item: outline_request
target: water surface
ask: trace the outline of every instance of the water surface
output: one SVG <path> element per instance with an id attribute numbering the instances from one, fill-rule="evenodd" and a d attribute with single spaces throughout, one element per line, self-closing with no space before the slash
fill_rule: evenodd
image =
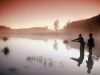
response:
<path id="1" fill-rule="evenodd" d="M 73 44 L 77 46 L 78 47 L 75 47 L 71 46 L 71 42 L 65 43 L 64 44 L 64 40 L 58 39 L 39 40 L 34 39 L 22 38 L 14 37 L 10 37 L 9 40 L 6 41 L 0 40 L 0 75 L 90 75 L 88 74 L 95 75 L 99 75 L 100 73 L 100 62 L 98 57 L 96 56 L 98 55 L 93 54 L 92 57 L 89 57 L 89 54 L 87 50 L 85 49 L 84 55 L 81 57 L 81 61 L 80 62 L 75 60 L 75 59 L 79 59 L 80 55 L 79 44 Z M 90 72 L 87 71 L 90 70 Z"/>

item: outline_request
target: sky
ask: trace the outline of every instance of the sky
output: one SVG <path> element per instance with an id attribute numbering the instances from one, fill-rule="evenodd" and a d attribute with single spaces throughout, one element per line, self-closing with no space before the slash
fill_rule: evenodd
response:
<path id="1" fill-rule="evenodd" d="M 59 22 L 59 29 L 63 28 L 63 26 L 65 26 L 67 22 L 72 21 L 73 21 L 89 18 L 93 16 L 95 16 L 99 14 L 100 14 L 100 0 L 0 0 L 0 25 L 2 25 L 10 27 L 15 29 L 24 28 L 37 27 L 41 27 L 48 26 L 49 29 L 54 29 L 54 23 L 57 19 Z"/>

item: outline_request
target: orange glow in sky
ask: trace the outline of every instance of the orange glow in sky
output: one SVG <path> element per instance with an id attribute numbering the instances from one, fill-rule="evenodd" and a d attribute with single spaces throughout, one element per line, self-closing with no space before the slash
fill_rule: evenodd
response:
<path id="1" fill-rule="evenodd" d="M 53 28 L 54 21 L 58 20 L 59 22 L 59 28 L 63 28 L 64 24 L 65 26 L 66 24 L 69 20 L 72 21 L 83 19 L 89 18 L 96 15 L 100 14 L 100 0 L 0 0 L 0 25 L 3 25 L 8 26 L 12 28 L 24 28 L 37 27 L 41 27 L 48 26 L 48 28 L 53 29 L 54 27 Z"/>

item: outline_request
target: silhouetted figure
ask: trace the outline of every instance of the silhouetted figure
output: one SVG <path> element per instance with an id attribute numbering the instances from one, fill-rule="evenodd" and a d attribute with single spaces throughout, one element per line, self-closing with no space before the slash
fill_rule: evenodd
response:
<path id="1" fill-rule="evenodd" d="M 94 38 L 92 37 L 92 33 L 90 33 L 89 36 L 88 42 L 89 54 L 92 55 L 92 47 L 93 49 L 95 45 L 94 42 Z"/>
<path id="2" fill-rule="evenodd" d="M 10 52 L 8 47 L 3 47 L 5 48 L 1 51 L 5 54 L 3 55 L 8 55 L 9 53 Z"/>
<path id="3" fill-rule="evenodd" d="M 91 73 L 91 71 L 93 67 L 93 61 L 92 56 L 93 55 L 89 54 L 88 59 L 86 62 L 87 64 L 87 69 L 88 67 L 87 73 Z"/>
<path id="4" fill-rule="evenodd" d="M 84 52 L 85 47 L 85 43 L 83 38 L 81 34 L 78 35 L 80 36 L 76 39 L 75 39 L 71 41 L 80 42 L 80 52 Z"/>
<path id="5" fill-rule="evenodd" d="M 84 55 L 85 43 L 83 38 L 81 34 L 79 34 L 79 38 L 73 40 L 71 41 L 80 42 L 80 56 L 77 60 L 77 58 L 70 58 L 73 60 L 77 61 L 78 63 L 79 68 L 82 63 L 84 59 Z"/>
<path id="6" fill-rule="evenodd" d="M 73 60 L 79 63 L 77 65 L 79 66 L 79 68 L 82 63 L 84 59 L 84 52 L 82 51 L 80 52 L 80 56 L 77 60 L 77 58 L 70 58 Z"/>

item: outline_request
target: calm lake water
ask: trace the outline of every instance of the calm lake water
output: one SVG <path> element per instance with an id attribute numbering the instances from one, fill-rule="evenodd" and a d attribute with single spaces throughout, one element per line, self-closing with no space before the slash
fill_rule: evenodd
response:
<path id="1" fill-rule="evenodd" d="M 59 39 L 55 39 L 41 40 L 30 39 L 24 38 L 12 37 L 8 39 L 10 40 L 5 41 L 1 40 L 0 41 L 0 75 L 100 75 L 100 61 L 98 57 L 94 54 L 90 58 L 89 55 L 88 50 L 85 50 L 85 51 L 83 55 L 82 53 L 80 57 L 80 52 L 79 47 L 72 47 L 71 44 L 70 46 L 71 42 L 65 42 L 64 44 L 64 41 Z M 79 46 L 78 42 L 76 46 Z"/>

